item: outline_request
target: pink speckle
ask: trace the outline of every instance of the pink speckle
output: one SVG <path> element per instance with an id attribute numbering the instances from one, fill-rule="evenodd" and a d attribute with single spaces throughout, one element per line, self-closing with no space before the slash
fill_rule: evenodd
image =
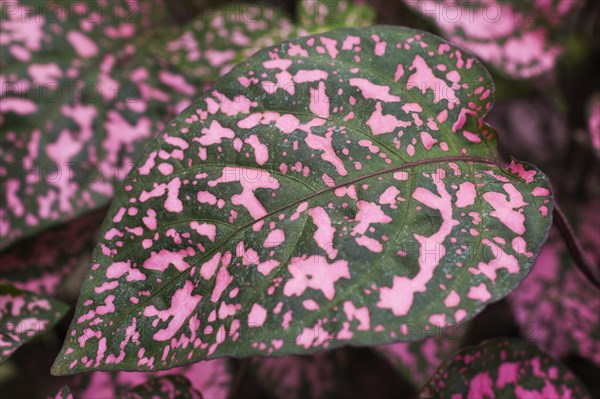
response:
<path id="1" fill-rule="evenodd" d="M 69 31 L 66 36 L 68 41 L 72 45 L 79 56 L 83 58 L 88 58 L 97 55 L 98 51 L 98 48 L 94 41 L 87 36 L 78 31 Z"/>
<path id="2" fill-rule="evenodd" d="M 467 298 L 474 300 L 478 300 L 483 302 L 487 302 L 491 298 L 491 294 L 489 292 L 485 283 L 482 283 L 477 286 L 474 286 L 470 287 L 469 291 L 467 294 Z"/>
<path id="3" fill-rule="evenodd" d="M 255 303 L 252 307 L 248 315 L 248 327 L 259 327 L 263 325 L 265 321 L 267 316 L 267 312 L 265 308 L 260 305 Z"/>
<path id="4" fill-rule="evenodd" d="M 348 268 L 348 262 L 344 260 L 340 260 L 336 261 L 332 264 L 328 264 L 326 258 L 319 255 L 315 255 L 307 258 L 293 258 L 288 266 L 288 271 L 292 274 L 292 278 L 285 283 L 284 290 L 284 295 L 289 296 L 295 295 L 300 296 L 303 294 L 306 288 L 311 288 L 316 290 L 320 290 L 327 299 L 332 300 L 335 295 L 335 282 L 342 278 L 350 279 L 350 274 Z"/>

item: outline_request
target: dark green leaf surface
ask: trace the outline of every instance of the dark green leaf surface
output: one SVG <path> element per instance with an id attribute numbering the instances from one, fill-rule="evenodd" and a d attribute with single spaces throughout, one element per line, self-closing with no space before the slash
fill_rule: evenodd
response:
<path id="1" fill-rule="evenodd" d="M 493 104 L 493 84 L 488 73 L 473 56 L 433 35 L 414 30 L 381 26 L 362 29 L 341 29 L 264 49 L 229 73 L 167 126 L 130 174 L 108 212 L 67 338 L 52 372 L 60 374 L 99 369 L 162 369 L 218 356 L 278 355 L 313 352 L 347 344 L 376 345 L 416 336 L 414 329 L 433 329 L 469 320 L 487 305 L 509 294 L 529 271 L 550 227 L 553 202 L 548 179 L 534 167 L 513 161 L 508 165 L 498 157 L 494 131 L 481 119 Z M 152 368 L 139 363 L 139 351 L 156 358 Z"/>

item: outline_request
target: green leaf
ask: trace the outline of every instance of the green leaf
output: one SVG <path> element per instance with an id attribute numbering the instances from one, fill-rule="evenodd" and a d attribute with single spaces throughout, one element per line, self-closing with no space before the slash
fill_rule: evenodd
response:
<path id="1" fill-rule="evenodd" d="M 68 309 L 67 305 L 52 298 L 38 295 L 18 289 L 3 283 L 0 287 L 0 321 L 1 325 L 0 336 L 0 363 L 4 362 L 21 346 L 32 340 L 36 337 L 51 329 L 57 321 L 63 317 Z"/>
<path id="2" fill-rule="evenodd" d="M 174 399 L 178 398 L 187 399 L 202 399 L 202 395 L 192 387 L 191 382 L 184 377 L 176 375 L 169 376 L 161 377 L 151 379 L 147 382 L 136 387 L 126 393 L 122 397 L 123 399 L 166 398 Z"/>
<path id="3" fill-rule="evenodd" d="M 420 394 L 418 398 L 478 398 L 491 397 L 499 399 L 504 398 L 591 398 L 586 389 L 581 383 L 564 365 L 541 352 L 534 346 L 523 341 L 512 339 L 497 339 L 484 342 L 478 346 L 463 349 L 442 365 Z"/>
<path id="4" fill-rule="evenodd" d="M 164 127 L 164 122 L 174 116 L 179 102 L 196 93 L 196 88 L 186 83 L 184 78 L 157 65 L 139 45 L 149 24 L 159 22 L 153 16 L 161 3 L 154 0 L 137 3 L 125 0 L 111 1 L 60 2 L 44 8 L 35 2 L 12 2 L 0 10 L 2 43 L 0 50 L 0 126 L 2 132 L 2 150 L 0 156 L 2 183 L 2 202 L 0 206 L 0 250 L 16 241 L 87 212 L 107 205 L 114 196 L 114 185 L 122 180 L 133 166 L 133 162 L 154 133 Z"/>
<path id="5" fill-rule="evenodd" d="M 167 368 L 203 359 L 225 356 L 304 354 L 345 345 L 376 345 L 410 338 L 414 327 L 430 329 L 470 320 L 487 305 L 509 294 L 529 271 L 550 227 L 553 202 L 549 183 L 542 173 L 530 165 L 499 160 L 494 132 L 482 119 L 493 102 L 493 84 L 486 69 L 471 55 L 426 32 L 379 26 L 360 29 L 340 29 L 324 34 L 296 39 L 262 51 L 238 66 L 169 124 L 131 172 L 108 212 L 66 341 L 52 369 L 56 375 L 96 369 L 138 370 L 138 351 L 155 357 L 155 369 Z M 87 366 L 83 357 L 97 360 Z"/>

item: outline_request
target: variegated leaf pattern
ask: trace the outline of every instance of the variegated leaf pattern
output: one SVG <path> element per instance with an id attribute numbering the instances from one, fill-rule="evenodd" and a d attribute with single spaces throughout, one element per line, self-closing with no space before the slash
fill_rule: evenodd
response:
<path id="1" fill-rule="evenodd" d="M 68 309 L 67 305 L 54 299 L 20 290 L 8 284 L 1 284 L 0 289 L 0 364 L 5 361 L 21 346 L 52 328 L 56 322 L 62 318 Z"/>
<path id="2" fill-rule="evenodd" d="M 562 238 L 557 230 L 553 229 L 549 239 L 542 249 L 532 271 L 517 289 L 508 298 L 512 306 L 516 320 L 519 324 L 524 335 L 548 353 L 556 357 L 562 357 L 574 352 L 600 366 L 600 295 L 597 290 L 576 267 Z M 600 215 L 600 200 L 596 199 L 585 203 L 576 204 L 576 235 L 582 244 L 591 265 L 595 266 L 596 277 L 600 274 Z"/>
<path id="3" fill-rule="evenodd" d="M 191 365 L 158 372 L 145 373 L 141 372 L 94 372 L 73 376 L 70 385 L 77 399 L 89 399 L 120 397 L 136 386 L 145 385 L 152 379 L 157 379 L 165 377 L 180 376 L 188 380 L 193 390 L 202 393 L 204 399 L 223 399 L 228 397 L 233 378 L 231 368 L 227 359 L 213 359 L 215 360 L 197 362 Z M 151 363 L 155 360 L 151 357 L 147 357 L 146 361 Z"/>
<path id="4" fill-rule="evenodd" d="M 477 2 L 466 0 L 401 0 L 408 6 L 432 20 L 446 38 L 472 52 L 481 59 L 491 65 L 500 73 L 518 79 L 534 77 L 551 71 L 563 50 L 559 37 L 561 26 L 583 2 L 576 0 L 539 0 L 523 2 L 517 2 L 510 0 L 496 0 Z"/>
<path id="5" fill-rule="evenodd" d="M 86 214 L 64 225 L 56 226 L 37 235 L 23 240 L 0 254 L 0 283 L 10 283 L 17 288 L 44 295 L 53 295 L 57 294 L 65 282 L 77 268 L 87 262 L 95 245 L 99 228 L 106 214 L 106 208 Z"/>
<path id="6" fill-rule="evenodd" d="M 151 399 L 155 398 L 170 399 L 202 399 L 202 395 L 192 387 L 191 383 L 184 377 L 176 375 L 168 376 L 150 379 L 149 381 L 136 387 L 122 395 L 122 399 Z"/>
<path id="7" fill-rule="evenodd" d="M 44 229 L 94 209 L 107 205 L 114 195 L 113 185 L 124 178 L 150 137 L 164 126 L 164 122 L 174 116 L 179 102 L 196 93 L 196 87 L 187 84 L 184 77 L 161 68 L 152 61 L 139 45 L 140 35 L 144 35 L 161 3 L 157 0 L 141 1 L 132 0 L 60 2 L 44 7 L 38 2 L 15 1 L 1 8 L 0 85 L 0 128 L 2 132 L 2 147 L 0 151 L 0 175 L 2 179 L 2 200 L 0 208 L 0 247 L 4 248 L 19 238 L 30 236 Z"/>
<path id="8" fill-rule="evenodd" d="M 271 46 L 279 42 L 322 30 L 329 30 L 334 27 L 353 26 L 364 26 L 372 24 L 374 20 L 374 13 L 370 7 L 365 5 L 355 6 L 352 2 L 344 0 L 322 2 L 298 1 L 300 20 L 297 24 L 293 18 L 276 7 L 271 7 L 266 4 L 229 3 L 210 10 L 187 24 L 181 31 L 172 34 L 158 43 L 151 46 L 152 51 L 175 68 L 179 69 L 187 76 L 196 78 L 207 87 L 237 64 L 263 48 Z M 326 14 L 331 17 L 323 22 Z"/>
<path id="9" fill-rule="evenodd" d="M 523 341 L 512 339 L 496 339 L 481 343 L 480 345 L 463 349 L 442 365 L 420 394 L 419 399 L 440 398 L 464 399 L 471 398 L 504 398 L 509 399 L 518 398 L 563 399 L 576 398 L 580 399 L 591 398 L 585 387 L 581 383 L 564 365 L 548 356 L 532 345 Z"/>
<path id="10" fill-rule="evenodd" d="M 410 342 L 399 342 L 380 346 L 375 349 L 386 358 L 390 363 L 400 374 L 414 385 L 416 389 L 421 389 L 425 384 L 434 374 L 443 361 L 451 357 L 459 347 L 461 342 L 460 338 L 447 331 L 447 335 L 441 335 L 428 337 L 422 341 Z"/>
<path id="11" fill-rule="evenodd" d="M 171 122 L 140 160 L 108 212 L 66 341 L 52 369 L 56 375 L 96 369 L 153 369 L 139 360 L 139 351 L 155 357 L 154 370 L 221 356 L 275 355 L 310 353 L 347 344 L 370 345 L 389 343 L 411 335 L 415 325 L 425 330 L 469 320 L 488 304 L 509 294 L 529 271 L 550 227 L 553 202 L 548 179 L 534 167 L 513 161 L 508 165 L 497 157 L 494 131 L 482 121 L 493 100 L 493 84 L 486 69 L 470 54 L 433 35 L 400 27 L 343 28 L 324 34 L 300 38 L 261 51 L 237 67 Z"/>
<path id="12" fill-rule="evenodd" d="M 54 394 L 47 397 L 47 399 L 75 399 L 70 389 L 67 385 L 64 385 L 59 391 Z"/>

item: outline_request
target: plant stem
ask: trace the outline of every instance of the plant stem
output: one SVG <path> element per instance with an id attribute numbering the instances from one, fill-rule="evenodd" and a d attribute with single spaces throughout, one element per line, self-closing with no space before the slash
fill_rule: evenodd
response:
<path id="1" fill-rule="evenodd" d="M 600 290 L 600 284 L 592 272 L 593 268 L 586 257 L 584 251 L 571 226 L 566 217 L 556 202 L 555 204 L 553 214 L 556 225 L 560 232 L 562 237 L 565 242 L 575 264 L 580 271 L 587 279 L 590 283 Z"/>

